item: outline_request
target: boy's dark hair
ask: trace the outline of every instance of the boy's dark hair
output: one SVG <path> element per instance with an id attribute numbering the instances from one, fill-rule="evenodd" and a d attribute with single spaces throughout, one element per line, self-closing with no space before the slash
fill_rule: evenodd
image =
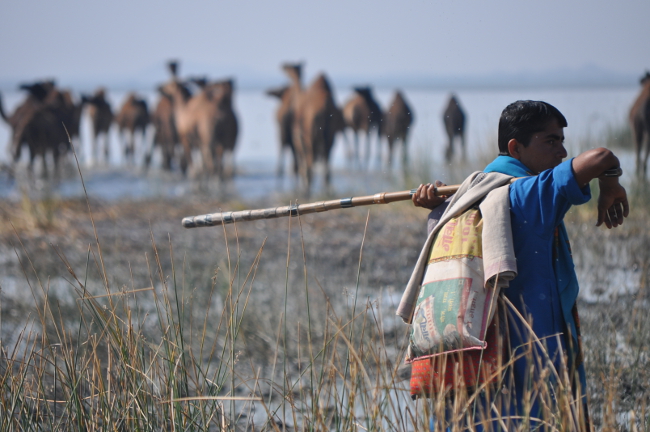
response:
<path id="1" fill-rule="evenodd" d="M 498 132 L 498 138 L 499 154 L 509 156 L 508 143 L 511 139 L 515 139 L 527 147 L 534 133 L 544 130 L 548 124 L 553 119 L 557 119 L 560 127 L 567 127 L 567 123 L 566 119 L 558 109 L 548 103 L 540 101 L 522 100 L 510 104 L 503 110 L 500 118 Z"/>

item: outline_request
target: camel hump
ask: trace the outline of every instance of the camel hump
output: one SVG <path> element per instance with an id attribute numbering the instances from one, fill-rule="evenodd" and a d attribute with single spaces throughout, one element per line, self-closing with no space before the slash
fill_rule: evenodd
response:
<path id="1" fill-rule="evenodd" d="M 206 76 L 201 76 L 199 77 L 191 77 L 187 80 L 202 89 L 205 88 L 208 83 L 208 80 Z"/>
<path id="2" fill-rule="evenodd" d="M 354 91 L 359 95 L 365 100 L 368 102 L 372 100 L 373 100 L 372 91 L 370 87 L 368 86 L 364 86 L 366 87 L 354 87 Z"/>
<path id="3" fill-rule="evenodd" d="M 312 88 L 317 88 L 331 93 L 331 87 L 329 82 L 325 74 L 321 73 L 315 79 L 312 85 Z"/>

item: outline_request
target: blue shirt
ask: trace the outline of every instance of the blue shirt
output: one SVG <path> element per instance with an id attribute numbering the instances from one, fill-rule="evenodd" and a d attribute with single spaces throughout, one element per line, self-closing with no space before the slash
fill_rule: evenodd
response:
<path id="1" fill-rule="evenodd" d="M 500 156 L 485 168 L 486 172 L 496 171 L 515 176 L 529 176 L 515 181 L 510 187 L 511 221 L 515 254 L 517 260 L 518 274 L 503 292 L 520 314 L 531 319 L 533 332 L 545 343 L 550 357 L 558 372 L 562 361 L 559 355 L 567 351 L 568 331 L 575 338 L 577 333 L 571 311 L 578 295 L 578 286 L 563 219 L 570 206 L 586 203 L 591 197 L 589 186 L 580 189 L 572 170 L 571 160 L 567 160 L 556 167 L 545 171 L 536 176 L 531 176 L 526 167 L 517 160 L 507 156 Z M 510 347 L 514 350 L 528 342 L 529 331 L 518 317 L 508 319 L 509 327 Z M 526 360 L 522 358 L 514 367 L 515 388 L 519 395 L 532 384 Z M 584 384 L 584 369 L 581 368 L 580 377 Z"/>

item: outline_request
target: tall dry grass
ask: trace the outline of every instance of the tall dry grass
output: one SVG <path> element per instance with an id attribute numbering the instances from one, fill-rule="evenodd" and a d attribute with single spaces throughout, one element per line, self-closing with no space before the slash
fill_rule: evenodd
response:
<path id="1" fill-rule="evenodd" d="M 20 317 L 0 316 L 0 430 L 357 430 L 396 431 L 429 430 L 431 419 L 435 430 L 461 430 L 491 416 L 504 431 L 517 427 L 498 403 L 507 403 L 507 393 L 488 386 L 481 392 L 459 392 L 411 401 L 402 363 L 408 328 L 394 321 L 394 306 L 378 293 L 370 297 L 368 287 L 385 285 L 375 273 L 388 262 L 396 266 L 413 264 L 398 253 L 415 246 L 376 229 L 365 213 L 344 220 L 360 231 L 352 238 L 335 237 L 336 222 L 324 223 L 331 234 L 326 240 L 305 224 L 316 219 L 288 219 L 280 226 L 286 239 L 284 252 L 268 251 L 268 242 L 257 243 L 244 226 L 223 229 L 220 243 L 208 252 L 197 242 L 194 253 L 215 253 L 211 266 L 197 263 L 189 255 L 175 256 L 174 243 L 140 227 L 135 242 L 149 242 L 146 258 L 134 263 L 114 259 L 120 252 L 118 240 L 106 241 L 97 227 L 82 260 L 69 258 L 70 251 L 52 244 L 66 277 L 63 291 L 41 271 L 43 257 L 22 240 L 32 229 L 48 230 L 47 223 L 14 225 L 13 250 L 30 290 L 31 304 L 17 310 L 5 291 L 0 289 L 0 311 L 19 310 Z M 580 279 L 595 288 L 596 299 L 580 300 L 591 416 L 597 430 L 648 430 L 647 413 L 650 327 L 644 313 L 647 308 L 649 254 L 647 186 L 643 182 L 630 188 L 633 213 L 621 229 L 593 231 L 594 204 L 578 207 L 566 217 Z M 580 430 L 579 411 L 564 375 L 547 368 L 534 393 L 545 404 L 542 420 L 549 430 Z M 344 251 L 338 269 L 354 274 L 354 283 L 333 295 L 318 270 L 318 260 L 341 259 L 321 252 L 325 241 Z M 418 219 L 424 232 L 424 214 L 414 216 L 413 209 L 399 205 L 381 210 L 391 215 L 381 220 L 400 219 L 407 225 Z M 525 411 L 517 426 L 522 430 L 534 429 L 537 424 Z M 498 400 L 490 414 L 483 411 L 487 391 Z M 515 355 L 532 355 L 531 346 L 522 348 Z M 88 219 L 97 217 L 96 209 L 89 205 Z M 21 210 L 30 214 L 40 204 L 36 203 Z M 383 236 L 383 252 L 374 240 Z M 531 340 L 543 352 L 543 341 Z M 338 283 L 339 275 L 331 273 L 327 276 Z M 397 284 L 402 278 L 391 275 L 389 279 Z M 274 269 L 265 268 L 265 261 L 272 261 Z"/>
<path id="2" fill-rule="evenodd" d="M 61 266 L 67 269 L 69 289 L 74 293 L 74 303 L 54 294 L 37 270 L 38 262 L 25 248 L 20 255 L 26 281 L 30 281 L 34 303 L 33 316 L 10 343 L 3 341 L 0 364 L 0 430 L 291 430 L 427 430 L 434 416 L 440 429 L 445 416 L 452 418 L 452 426 L 473 425 L 488 414 L 472 402 L 485 394 L 459 392 L 411 401 L 401 366 L 407 326 L 395 329 L 379 300 L 363 300 L 362 290 L 365 232 L 356 254 L 357 284 L 345 304 L 336 303 L 311 277 L 301 219 L 288 219 L 285 278 L 280 306 L 271 316 L 255 298 L 266 286 L 258 284 L 260 263 L 266 258 L 263 243 L 248 266 L 243 268 L 237 226 L 224 233 L 225 259 L 200 288 L 187 284 L 193 278 L 184 258 L 176 258 L 171 240 L 161 247 L 150 232 L 152 255 L 148 257 L 149 286 L 114 286 L 111 270 L 103 260 L 101 237 L 88 251 L 85 265 L 74 269 L 60 249 Z M 639 386 L 646 378 L 644 349 L 648 340 L 641 306 L 637 305 L 630 327 L 616 328 L 618 333 L 629 331 L 633 357 L 617 351 L 607 325 L 596 338 L 586 337 L 588 368 L 597 369 L 606 385 L 604 397 L 598 396 L 590 379 L 592 416 L 602 430 L 618 430 L 629 423 L 630 414 L 644 426 L 646 412 L 636 403 L 621 404 L 619 398 L 623 373 L 638 377 Z M 550 369 L 535 389 L 547 407 L 544 421 L 551 430 L 579 430 L 575 404 L 564 378 Z M 602 324 L 626 316 L 588 307 L 587 322 L 593 314 L 603 313 L 594 320 Z M 289 279 L 297 240 L 302 282 Z M 510 430 L 512 419 L 507 412 L 497 416 L 499 424 Z M 297 304 L 291 291 L 303 286 L 302 304 Z M 628 372 L 617 365 L 631 365 L 629 358 L 637 358 L 636 367 Z M 522 422 L 524 431 L 536 423 L 533 417 Z M 93 273 L 101 275 L 101 284 L 90 282 Z M 584 332 L 593 335 L 593 322 Z M 601 342 L 605 342 L 605 351 L 599 352 Z"/>

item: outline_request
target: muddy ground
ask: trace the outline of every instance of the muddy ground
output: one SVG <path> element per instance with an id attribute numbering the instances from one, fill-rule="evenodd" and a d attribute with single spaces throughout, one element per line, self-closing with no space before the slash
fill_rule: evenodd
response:
<path id="1" fill-rule="evenodd" d="M 196 195 L 182 199 L 113 202 L 74 200 L 3 202 L 0 208 L 0 297 L 1 319 L 0 338 L 7 347 L 34 314 L 34 306 L 46 291 L 61 304 L 62 315 L 74 319 L 76 278 L 82 281 L 92 295 L 104 295 L 108 286 L 111 292 L 137 290 L 152 287 L 159 291 L 180 293 L 194 317 L 203 317 L 208 309 L 221 310 L 230 285 L 250 295 L 242 323 L 245 355 L 266 368 L 277 350 L 277 332 L 286 309 L 290 331 L 298 341 L 298 323 L 304 327 L 309 319 L 317 332 L 330 308 L 339 316 L 350 314 L 357 298 L 357 313 L 369 304 L 377 306 L 392 358 L 398 363 L 407 328 L 393 315 L 402 288 L 407 281 L 426 233 L 426 212 L 405 203 L 335 211 L 307 216 L 243 223 L 224 227 L 189 229 L 181 228 L 182 217 L 221 210 L 270 207 L 290 203 L 258 201 L 253 203 L 221 202 L 211 197 Z M 622 228 L 611 231 L 594 229 L 593 207 L 585 207 L 567 216 L 579 279 L 588 295 L 580 300 L 592 414 L 598 425 L 608 421 L 605 406 L 613 406 L 617 423 L 625 423 L 630 410 L 635 410 L 637 418 L 649 399 L 648 350 L 650 343 L 650 326 L 644 320 L 647 303 L 648 235 L 645 210 L 635 213 Z M 143 310 L 150 311 L 151 291 L 138 291 L 136 296 Z"/>

